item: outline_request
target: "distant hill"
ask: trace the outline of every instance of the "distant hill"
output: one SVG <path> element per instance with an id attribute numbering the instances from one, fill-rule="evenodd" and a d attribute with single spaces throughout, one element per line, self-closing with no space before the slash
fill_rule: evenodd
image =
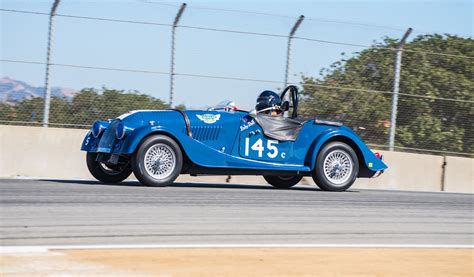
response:
<path id="1" fill-rule="evenodd" d="M 44 87 L 36 87 L 32 86 L 25 82 L 17 80 L 8 77 L 4 77 L 0 79 L 0 103 L 14 104 L 23 100 L 35 98 L 44 96 Z M 72 89 L 59 87 L 51 87 L 51 93 L 52 97 L 56 97 L 65 98 L 70 102 L 74 96 L 78 91 Z"/>

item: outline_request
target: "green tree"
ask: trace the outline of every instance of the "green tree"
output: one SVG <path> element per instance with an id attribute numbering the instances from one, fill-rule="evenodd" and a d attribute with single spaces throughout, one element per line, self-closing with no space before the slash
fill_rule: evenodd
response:
<path id="1" fill-rule="evenodd" d="M 145 94 L 142 94 L 137 91 L 127 92 L 119 90 L 103 88 L 99 90 L 91 88 L 85 88 L 75 95 L 71 101 L 66 100 L 68 99 L 52 97 L 50 107 L 50 124 L 66 124 L 63 126 L 76 125 L 90 125 L 96 120 L 114 118 L 122 114 L 132 110 L 145 109 L 166 109 L 170 106 L 163 101 Z M 44 102 L 42 98 L 34 98 L 21 101 L 14 105 L 4 104 L 0 104 L 0 120 L 9 121 L 35 122 L 36 123 L 42 122 L 43 118 L 43 114 Z M 178 108 L 185 109 L 184 105 L 179 105 Z"/>
<path id="2" fill-rule="evenodd" d="M 1 103 L 0 104 L 0 120 L 7 121 L 11 121 L 15 119 L 16 115 L 16 111 L 15 106 L 7 104 Z"/>
<path id="3" fill-rule="evenodd" d="M 18 103 L 15 107 L 16 113 L 14 120 L 18 121 L 37 122 L 42 122 L 43 119 L 44 101 L 42 98 L 34 98 L 30 100 L 25 100 Z M 69 123 L 71 113 L 70 112 L 70 106 L 67 100 L 63 98 L 53 97 L 50 103 L 50 113 L 49 118 L 51 123 Z"/>
<path id="4" fill-rule="evenodd" d="M 77 124 L 90 124 L 99 119 L 105 119 L 114 118 L 122 114 L 132 110 L 145 109 L 166 109 L 170 106 L 159 99 L 158 99 L 145 94 L 142 94 L 137 91 L 129 92 L 125 92 L 122 90 L 117 90 L 104 88 L 100 91 L 92 88 L 88 88 L 80 91 L 73 99 L 71 104 L 71 108 L 73 115 L 71 120 Z"/>
<path id="5" fill-rule="evenodd" d="M 472 121 L 474 114 L 474 58 L 474 40 L 448 35 L 425 35 L 417 37 L 404 47 L 401 76 L 396 136 L 396 145 L 408 147 L 474 153 L 474 128 Z M 304 114 L 313 116 L 338 119 L 355 128 L 361 127 L 365 128 L 357 131 L 370 143 L 387 145 L 392 96 L 392 92 L 396 41 L 387 37 L 382 42 L 349 57 L 343 54 L 343 58 L 322 71 L 318 78 L 303 76 L 302 84 L 304 89 L 302 99 L 301 109 Z M 443 98 L 456 99 L 456 101 L 442 100 Z M 436 55 L 432 53 L 443 53 L 443 55 Z"/>

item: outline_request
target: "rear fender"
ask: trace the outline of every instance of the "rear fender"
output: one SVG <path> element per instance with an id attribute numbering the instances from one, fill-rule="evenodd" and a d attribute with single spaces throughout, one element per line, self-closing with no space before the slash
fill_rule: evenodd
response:
<path id="1" fill-rule="evenodd" d="M 327 131 L 320 134 L 313 142 L 310 153 L 308 157 L 308 161 L 310 165 L 311 170 L 314 170 L 316 163 L 317 156 L 322 147 L 327 143 L 334 141 L 340 141 L 345 143 L 349 145 L 353 148 L 357 155 L 359 160 L 359 163 L 369 170 L 375 172 L 386 169 L 387 165 L 375 155 L 361 139 L 353 132 L 349 128 L 345 127 L 341 127 L 336 129 L 331 129 Z"/>

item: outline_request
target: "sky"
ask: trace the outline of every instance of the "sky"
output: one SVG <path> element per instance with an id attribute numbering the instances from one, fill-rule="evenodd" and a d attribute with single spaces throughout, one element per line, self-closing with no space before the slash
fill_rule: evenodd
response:
<path id="1" fill-rule="evenodd" d="M 308 1 L 190 1 L 178 25 L 287 35 L 300 14 L 305 18 L 295 36 L 354 44 L 369 45 L 386 37 L 400 38 L 409 26 L 414 29 L 411 39 L 421 34 L 432 33 L 447 33 L 467 37 L 473 37 L 473 1 L 452 0 L 440 1 L 358 1 L 354 0 Z M 178 27 L 176 31 L 175 72 L 179 74 L 193 74 L 264 80 L 260 82 L 217 79 L 176 75 L 175 79 L 174 103 L 197 108 L 209 106 L 225 99 L 234 99 L 239 108 L 251 109 L 260 90 L 282 88 L 284 79 L 287 41 L 286 37 L 275 37 L 217 32 Z M 55 17 L 52 63 L 142 70 L 166 73 L 170 72 L 171 27 L 151 25 L 110 22 L 61 17 Z M 136 90 L 165 100 L 169 99 L 170 83 L 168 74 L 135 73 L 51 66 L 51 85 L 76 89 L 104 87 L 125 90 Z M 103 1 L 61 0 L 57 14 L 110 18 L 135 21 L 171 24 L 182 2 L 153 0 Z M 1 37 L 1 59 L 21 60 L 42 62 L 46 60 L 48 16 L 13 13 L 0 11 Z M 318 76 L 320 70 L 339 60 L 343 52 L 350 55 L 364 48 L 294 39 L 292 45 L 289 81 L 298 83 L 302 76 Z M 0 61 L 0 76 L 21 80 L 35 86 L 44 85 L 45 65 L 13 64 Z M 39 0 L 29 1 L 0 0 L 0 8 L 48 12 L 52 2 Z M 256 13 L 239 13 L 225 10 L 251 11 Z"/>

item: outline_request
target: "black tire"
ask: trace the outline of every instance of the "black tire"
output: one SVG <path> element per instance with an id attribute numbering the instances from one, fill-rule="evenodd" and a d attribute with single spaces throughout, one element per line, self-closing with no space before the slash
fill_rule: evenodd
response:
<path id="1" fill-rule="evenodd" d="M 299 175 L 293 176 L 277 176 L 270 175 L 266 176 L 263 176 L 266 181 L 274 187 L 280 189 L 288 189 L 300 182 L 303 177 L 304 176 Z"/>
<path id="2" fill-rule="evenodd" d="M 143 184 L 148 186 L 163 187 L 172 184 L 180 174 L 183 164 L 183 156 L 179 145 L 170 137 L 162 135 L 155 135 L 147 138 L 142 142 L 133 156 L 131 162 L 133 171 L 137 179 Z M 165 154 L 156 157 L 168 157 L 167 163 L 170 168 L 163 177 L 159 177 L 159 175 L 153 176 L 150 172 L 151 169 L 147 170 L 145 163 L 145 157 L 147 153 L 152 147 L 159 147 L 163 150 Z M 160 164 L 154 166 L 159 166 L 158 170 L 162 168 Z"/>
<path id="3" fill-rule="evenodd" d="M 359 169 L 359 164 L 357 156 L 353 149 L 348 145 L 342 142 L 332 142 L 325 145 L 319 152 L 317 157 L 315 169 L 312 173 L 313 179 L 319 188 L 326 191 L 344 191 L 351 187 L 357 177 Z M 324 163 L 329 155 L 338 155 L 342 155 L 344 162 L 348 167 L 346 168 L 352 168 L 344 177 L 340 182 L 330 177 L 326 176 L 324 169 Z M 339 166 L 334 170 L 341 170 Z"/>
<path id="4" fill-rule="evenodd" d="M 98 180 L 104 183 L 119 183 L 129 177 L 133 170 L 128 166 L 107 166 L 100 162 L 96 161 L 97 153 L 88 152 L 86 158 L 87 166 L 91 174 Z"/>

